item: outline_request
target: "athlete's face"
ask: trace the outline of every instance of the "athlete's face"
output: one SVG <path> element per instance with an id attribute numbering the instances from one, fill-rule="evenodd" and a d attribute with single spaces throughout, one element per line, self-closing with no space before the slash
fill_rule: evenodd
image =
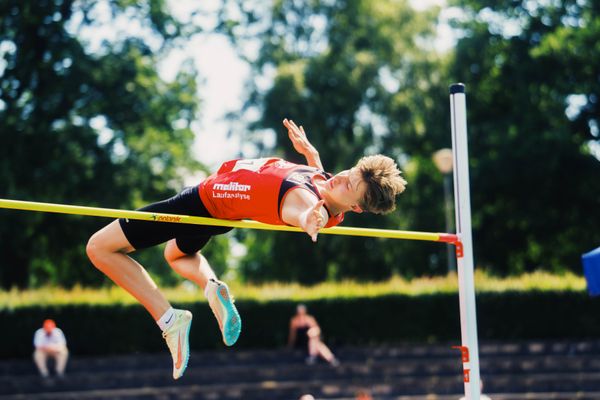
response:
<path id="1" fill-rule="evenodd" d="M 359 205 L 365 194 L 366 188 L 366 184 L 363 180 L 359 170 L 356 167 L 351 169 L 342 171 L 326 181 L 326 186 L 328 193 L 329 200 L 335 203 L 337 207 L 344 211 L 363 212 Z"/>

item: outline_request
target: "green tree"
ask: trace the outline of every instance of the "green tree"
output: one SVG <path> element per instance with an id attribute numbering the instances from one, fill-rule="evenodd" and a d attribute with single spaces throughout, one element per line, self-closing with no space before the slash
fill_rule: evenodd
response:
<path id="1" fill-rule="evenodd" d="M 325 168 L 332 171 L 350 168 L 362 155 L 382 152 L 397 159 L 404 167 L 417 161 L 407 156 L 403 138 L 407 131 L 414 132 L 413 138 L 422 133 L 426 110 L 420 108 L 428 99 L 420 99 L 423 91 L 439 86 L 441 63 L 428 43 L 433 39 L 436 11 L 418 13 L 402 0 L 370 1 L 366 0 L 312 1 L 280 1 L 267 5 L 261 2 L 240 2 L 236 14 L 224 13 L 222 26 L 242 48 L 251 40 L 261 44 L 257 55 L 247 54 L 254 70 L 247 109 L 261 115 L 250 124 L 252 131 L 245 139 L 256 142 L 259 155 L 278 154 L 291 161 L 305 162 L 293 149 L 280 123 L 285 116 L 304 124 L 312 142 L 321 153 Z M 250 280 L 295 280 L 306 283 L 327 279 L 355 278 L 382 279 L 397 271 L 413 275 L 432 271 L 423 267 L 429 254 L 443 254 L 444 248 L 439 245 L 414 244 L 375 239 L 321 236 L 317 244 L 295 234 L 274 234 L 244 231 L 243 237 L 250 250 L 242 265 L 242 273 Z M 391 216 L 347 215 L 346 224 L 396 229 L 411 228 L 418 212 L 411 210 L 418 198 L 411 194 L 402 196 L 397 213 Z M 429 199 L 435 206 L 426 210 L 432 217 L 421 224 L 429 230 L 443 230 L 441 180 L 437 180 L 439 200 Z M 417 190 L 414 179 L 430 179 L 420 169 L 408 174 L 409 192 Z M 275 147 L 269 147 L 263 140 L 266 129 L 276 134 Z M 273 84 L 265 90 L 262 80 L 264 74 L 273 76 Z M 425 159 L 425 170 L 435 174 L 430 159 Z M 223 10 L 232 10 L 232 1 Z M 426 109 L 434 108 L 432 104 L 425 104 Z"/>
<path id="2" fill-rule="evenodd" d="M 107 1 L 113 17 L 135 15 L 152 33 L 152 38 L 122 37 L 113 42 L 105 41 L 98 52 L 90 53 L 69 27 L 75 15 L 81 17 L 81 26 L 93 25 L 93 11 L 98 1 L 47 0 L 29 1 L 6 0 L 0 3 L 0 156 L 0 196 L 5 198 L 129 208 L 173 194 L 181 185 L 182 170 L 200 167 L 189 151 L 193 138 L 190 124 L 197 112 L 195 69 L 191 63 L 184 64 L 173 82 L 163 81 L 156 72 L 157 61 L 183 32 L 183 28 L 168 14 L 164 0 L 142 1 Z M 0 216 L 0 285 L 5 286 L 52 283 L 72 284 L 98 282 L 100 275 L 91 268 L 85 256 L 85 244 L 89 235 L 107 220 L 10 211 L 1 211 Z M 150 46 L 150 39 L 160 45 Z"/>
<path id="3" fill-rule="evenodd" d="M 580 270 L 579 254 L 600 244 L 600 232 L 595 212 L 600 205 L 600 162 L 590 152 L 590 141 L 598 142 L 598 120 L 599 70 L 596 61 L 600 56 L 597 44 L 600 38 L 598 2 L 569 0 L 552 2 L 457 0 L 456 4 L 466 13 L 456 25 L 464 34 L 457 46 L 452 68 L 452 75 L 467 84 L 468 96 L 473 215 L 475 234 L 476 257 L 480 263 L 503 273 L 516 273 L 537 268 Z M 581 108 L 572 112 L 571 119 L 565 114 L 573 95 L 582 95 L 585 100 Z"/>
<path id="4" fill-rule="evenodd" d="M 259 155 L 278 154 L 293 161 L 302 161 L 293 151 L 279 122 L 287 116 L 303 122 L 329 170 L 346 168 L 364 153 L 382 152 L 397 158 L 405 170 L 410 185 L 399 202 L 399 211 L 388 218 L 350 215 L 347 224 L 431 231 L 443 231 L 442 181 L 430 158 L 438 148 L 450 146 L 447 86 L 452 81 L 465 81 L 468 92 L 472 202 L 477 264 L 500 273 L 516 273 L 541 268 L 557 271 L 565 269 L 579 270 L 579 255 L 600 243 L 600 234 L 592 210 L 598 209 L 599 163 L 591 150 L 598 145 L 598 65 L 599 14 L 597 2 L 565 1 L 552 2 L 455 0 L 464 13 L 454 22 L 461 35 L 454 52 L 441 59 L 431 48 L 436 12 L 416 13 L 403 1 L 279 1 L 272 5 L 243 2 L 234 17 L 223 11 L 223 27 L 242 48 L 248 40 L 260 43 L 258 55 L 246 54 L 255 71 L 247 109 L 260 115 L 247 139 L 256 142 Z M 243 233 L 250 250 L 242 269 L 253 280 L 280 279 L 310 282 L 328 278 L 354 277 L 376 279 L 397 271 L 407 275 L 444 272 L 443 248 L 436 244 L 321 237 L 317 246 L 294 235 Z M 265 128 L 277 133 L 274 149 L 265 143 Z M 265 89 L 262 75 L 273 76 L 273 84 Z M 224 10 L 232 10 L 230 1 Z"/>

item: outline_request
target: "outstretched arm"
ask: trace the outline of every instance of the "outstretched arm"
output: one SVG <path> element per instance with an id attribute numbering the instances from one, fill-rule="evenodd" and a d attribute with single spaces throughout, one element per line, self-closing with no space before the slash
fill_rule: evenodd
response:
<path id="1" fill-rule="evenodd" d="M 327 211 L 323 208 L 324 201 L 319 199 L 307 190 L 297 189 L 289 192 L 284 201 L 281 214 L 284 222 L 291 225 L 299 227 L 309 235 L 314 242 L 316 242 L 319 230 L 327 224 L 328 218 Z"/>
<path id="2" fill-rule="evenodd" d="M 323 170 L 323 166 L 320 159 L 318 151 L 315 148 L 309 141 L 302 126 L 298 127 L 292 120 L 284 119 L 283 124 L 288 130 L 289 137 L 296 151 L 306 157 L 309 166 Z"/>

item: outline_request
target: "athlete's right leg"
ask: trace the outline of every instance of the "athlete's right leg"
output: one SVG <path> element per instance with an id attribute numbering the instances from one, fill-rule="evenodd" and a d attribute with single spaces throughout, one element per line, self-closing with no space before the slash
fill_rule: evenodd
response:
<path id="1" fill-rule="evenodd" d="M 135 251 L 124 234 L 118 220 L 114 221 L 97 232 L 89 239 L 86 249 L 88 256 L 94 265 L 114 282 L 132 295 L 142 304 L 155 320 L 159 319 L 171 306 L 147 272 L 139 263 L 126 254 Z"/>
<path id="2" fill-rule="evenodd" d="M 187 254 L 181 251 L 178 247 L 175 239 L 168 241 L 164 251 L 165 259 L 174 271 L 183 277 L 197 284 L 204 290 L 207 284 L 211 280 L 217 280 L 216 274 L 214 272 L 205 257 L 199 252 L 191 254 Z"/>

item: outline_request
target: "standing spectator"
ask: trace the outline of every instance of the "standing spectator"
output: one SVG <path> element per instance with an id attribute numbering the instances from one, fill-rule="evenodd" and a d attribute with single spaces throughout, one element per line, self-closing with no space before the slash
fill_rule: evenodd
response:
<path id="1" fill-rule="evenodd" d="M 56 327 L 56 323 L 52 319 L 48 319 L 43 322 L 43 327 L 36 331 L 34 337 L 34 344 L 35 350 L 33 356 L 36 365 L 41 376 L 45 378 L 49 377 L 49 373 L 47 365 L 47 361 L 48 357 L 55 359 L 56 375 L 60 378 L 64 377 L 64 373 L 68 357 L 68 351 L 65 337 L 61 329 Z"/>
<path id="2" fill-rule="evenodd" d="M 339 361 L 335 357 L 328 347 L 320 340 L 321 330 L 315 318 L 307 313 L 307 308 L 301 304 L 297 306 L 296 313 L 290 320 L 290 324 L 288 340 L 288 347 L 307 349 L 309 355 L 306 361 L 309 364 L 314 364 L 318 356 L 319 356 L 332 365 L 335 366 L 339 365 Z"/>
<path id="3" fill-rule="evenodd" d="M 308 394 L 306 394 L 302 396 L 298 399 L 301 400 L 315 400 L 315 399 L 312 395 Z"/>

